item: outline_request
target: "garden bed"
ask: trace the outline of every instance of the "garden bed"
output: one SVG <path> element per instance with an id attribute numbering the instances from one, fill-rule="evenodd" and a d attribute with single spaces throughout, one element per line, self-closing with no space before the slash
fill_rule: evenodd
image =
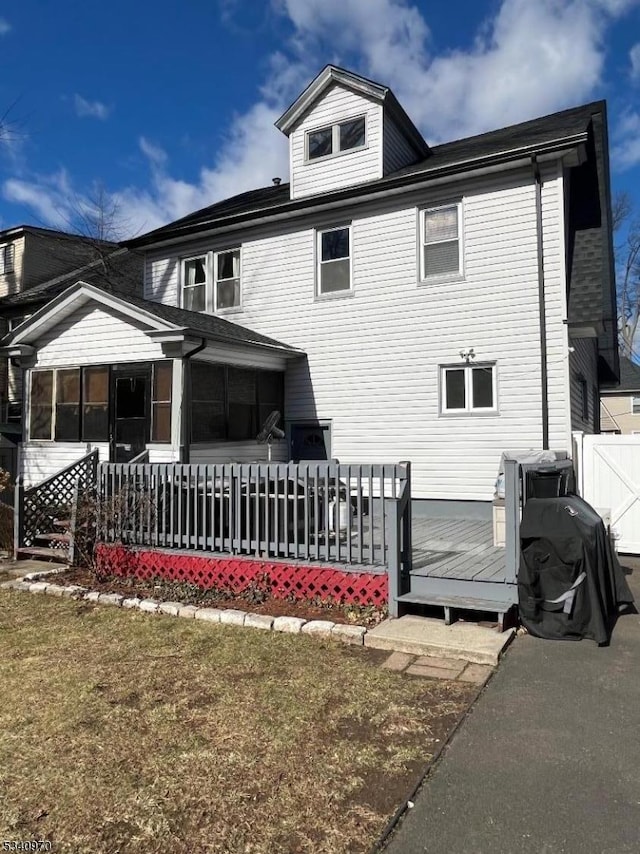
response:
<path id="1" fill-rule="evenodd" d="M 335 623 L 361 625 L 368 628 L 376 625 L 388 616 L 386 607 L 346 605 L 327 600 L 303 600 L 291 598 L 286 599 L 271 597 L 261 586 L 253 586 L 238 594 L 212 588 L 204 589 L 194 584 L 172 582 L 161 579 L 152 579 L 148 581 L 133 577 L 126 578 L 119 576 L 97 576 L 95 572 L 84 568 L 68 569 L 56 577 L 56 583 L 78 585 L 104 593 L 117 593 L 128 598 L 137 597 L 173 601 L 205 607 L 240 609 L 250 613 L 298 617 L 308 620 L 330 620 Z"/>

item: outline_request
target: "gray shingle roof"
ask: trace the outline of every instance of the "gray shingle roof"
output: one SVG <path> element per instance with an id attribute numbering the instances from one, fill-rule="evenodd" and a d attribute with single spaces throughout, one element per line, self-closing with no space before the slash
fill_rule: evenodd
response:
<path id="1" fill-rule="evenodd" d="M 80 280 L 109 292 L 123 295 L 142 294 L 143 288 L 144 259 L 141 254 L 120 248 L 84 265 L 15 294 L 0 299 L 0 314 L 21 308 L 33 310 L 35 306 L 44 304 Z"/>
<path id="2" fill-rule="evenodd" d="M 633 362 L 626 356 L 620 356 L 620 384 L 616 387 L 604 389 L 600 393 L 608 395 L 615 395 L 640 392 L 640 365 Z"/>
<path id="3" fill-rule="evenodd" d="M 525 148 L 532 151 L 555 142 L 587 133 L 592 113 L 603 109 L 605 102 L 599 101 L 505 128 L 432 147 L 429 157 L 383 178 L 331 193 L 323 194 L 322 201 L 345 196 L 356 197 L 378 191 L 399 181 L 412 182 L 422 179 L 426 182 L 442 170 L 451 170 L 452 174 L 484 159 L 504 154 L 506 159 Z M 290 184 L 283 183 L 242 193 L 201 209 L 173 222 L 125 243 L 128 247 L 138 247 L 208 229 L 214 229 L 230 219 L 244 221 L 283 211 L 303 210 L 312 204 L 318 204 L 318 197 L 290 200 Z"/>
<path id="4" fill-rule="evenodd" d="M 301 351 L 284 343 L 227 320 L 221 317 L 183 309 L 144 299 L 138 296 L 129 294 L 121 296 L 130 304 L 138 307 L 162 320 L 166 321 L 179 327 L 187 329 L 206 337 L 238 343 L 275 347 L 299 354 Z"/>

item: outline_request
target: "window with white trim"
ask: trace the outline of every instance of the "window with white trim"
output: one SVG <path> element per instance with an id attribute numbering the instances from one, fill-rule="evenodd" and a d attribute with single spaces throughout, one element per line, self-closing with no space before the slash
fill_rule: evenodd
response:
<path id="1" fill-rule="evenodd" d="M 182 307 L 193 311 L 214 313 L 241 306 L 241 251 L 239 247 L 217 252 L 211 252 L 182 260 Z"/>
<path id="2" fill-rule="evenodd" d="M 356 150 L 366 147 L 366 119 L 363 115 L 321 128 L 307 132 L 305 139 L 305 154 L 308 161 Z"/>
<path id="3" fill-rule="evenodd" d="M 632 413 L 635 414 L 640 414 L 640 397 L 635 396 L 631 398 L 632 406 Z"/>
<path id="4" fill-rule="evenodd" d="M 6 274 L 14 272 L 14 244 L 7 244 L 0 246 L 0 275 Z"/>
<path id="5" fill-rule="evenodd" d="M 347 291 L 351 290 L 351 230 L 350 226 L 321 230 L 317 232 L 317 294 L 321 296 L 334 293 Z"/>
<path id="6" fill-rule="evenodd" d="M 420 211 L 421 255 L 421 279 L 426 280 L 444 277 L 461 276 L 463 271 L 462 258 L 462 230 L 461 203 L 446 205 Z"/>
<path id="7" fill-rule="evenodd" d="M 495 363 L 441 367 L 441 413 L 446 414 L 483 413 L 497 412 L 496 364 Z"/>
<path id="8" fill-rule="evenodd" d="M 198 257 L 183 259 L 182 264 L 182 307 L 188 310 L 201 312 L 206 310 L 207 294 L 207 256 L 203 255 Z"/>

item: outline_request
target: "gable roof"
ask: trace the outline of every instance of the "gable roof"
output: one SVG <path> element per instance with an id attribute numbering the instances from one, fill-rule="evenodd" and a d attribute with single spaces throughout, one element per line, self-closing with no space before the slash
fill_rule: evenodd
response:
<path id="1" fill-rule="evenodd" d="M 640 393 L 640 365 L 633 362 L 626 356 L 620 356 L 620 382 L 617 387 L 600 390 L 602 395 L 612 396 L 633 393 Z"/>
<path id="2" fill-rule="evenodd" d="M 120 311 L 129 318 L 149 327 L 150 332 L 178 333 L 184 336 L 192 335 L 221 343 L 245 345 L 276 350 L 283 355 L 300 356 L 303 351 L 217 316 L 207 315 L 146 300 L 138 296 L 113 293 L 79 280 L 44 306 L 2 339 L 3 349 L 32 344 L 37 341 L 43 332 L 56 326 L 61 320 L 86 303 L 92 301 L 105 307 Z"/>
<path id="3" fill-rule="evenodd" d="M 143 289 L 144 259 L 140 254 L 123 248 L 119 248 L 87 264 L 16 293 L 0 298 L 0 316 L 5 313 L 10 314 L 12 309 L 30 309 L 51 299 L 80 280 L 109 292 L 126 295 L 133 294 L 141 294 Z"/>
<path id="4" fill-rule="evenodd" d="M 339 85 L 381 103 L 387 112 L 392 115 L 419 156 L 427 156 L 429 147 L 420 133 L 402 107 L 389 87 L 335 65 L 328 64 L 305 89 L 278 119 L 275 124 L 287 137 L 326 90 L 333 85 Z"/>
<path id="5" fill-rule="evenodd" d="M 398 188 L 426 185 L 432 180 L 445 176 L 453 177 L 483 166 L 504 164 L 536 154 L 558 151 L 587 142 L 592 114 L 604 111 L 604 101 L 598 101 L 505 128 L 432 147 L 428 156 L 420 161 L 384 177 L 353 187 L 290 200 L 289 184 L 265 187 L 237 195 L 201 209 L 171 223 L 128 241 L 122 245 L 134 248 L 150 246 L 167 241 L 183 239 L 221 228 L 290 216 L 320 206 L 328 209 L 340 202 L 363 199 Z"/>

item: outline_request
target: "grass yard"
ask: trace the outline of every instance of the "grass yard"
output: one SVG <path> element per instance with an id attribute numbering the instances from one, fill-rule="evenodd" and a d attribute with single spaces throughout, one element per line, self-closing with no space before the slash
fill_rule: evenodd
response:
<path id="1" fill-rule="evenodd" d="M 51 839 L 54 850 L 81 854 L 197 851 L 251 854 L 301 852 L 366 852 L 415 779 L 475 694 L 473 686 L 401 676 L 380 668 L 381 654 L 308 638 L 204 624 L 190 620 L 146 615 L 83 602 L 0 590 L 0 840 Z"/>

